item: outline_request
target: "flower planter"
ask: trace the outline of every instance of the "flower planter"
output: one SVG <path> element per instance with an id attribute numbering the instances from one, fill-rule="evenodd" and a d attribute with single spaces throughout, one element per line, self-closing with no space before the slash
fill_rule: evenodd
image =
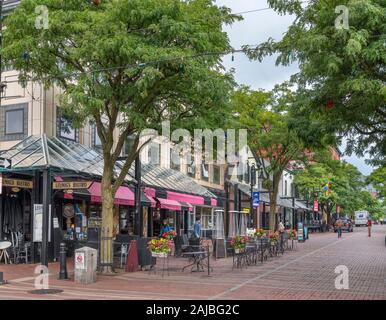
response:
<path id="1" fill-rule="evenodd" d="M 160 253 L 152 252 L 152 257 L 165 258 L 166 258 L 168 254 L 166 253 Z"/>
<path id="2" fill-rule="evenodd" d="M 234 248 L 234 250 L 236 254 L 244 252 L 245 249 L 236 248 L 235 250 Z"/>

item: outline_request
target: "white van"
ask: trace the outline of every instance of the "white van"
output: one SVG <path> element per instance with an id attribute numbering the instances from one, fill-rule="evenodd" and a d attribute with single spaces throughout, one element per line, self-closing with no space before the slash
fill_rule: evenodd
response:
<path id="1" fill-rule="evenodd" d="M 369 218 L 369 212 L 364 210 L 362 211 L 355 211 L 355 218 L 354 222 L 355 226 L 367 226 L 368 216 Z"/>

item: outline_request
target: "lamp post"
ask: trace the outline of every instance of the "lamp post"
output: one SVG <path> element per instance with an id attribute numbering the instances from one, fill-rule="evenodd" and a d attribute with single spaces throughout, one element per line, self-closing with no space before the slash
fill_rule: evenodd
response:
<path id="1" fill-rule="evenodd" d="M 256 169 L 255 164 L 252 164 L 250 171 L 250 212 L 248 222 L 250 228 L 252 224 L 252 222 L 253 206 L 253 188 L 256 184 Z"/>

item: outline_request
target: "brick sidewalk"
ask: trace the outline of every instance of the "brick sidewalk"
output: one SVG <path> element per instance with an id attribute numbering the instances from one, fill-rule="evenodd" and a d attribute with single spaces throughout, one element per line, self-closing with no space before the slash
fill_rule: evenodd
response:
<path id="1" fill-rule="evenodd" d="M 386 252 L 385 244 L 386 226 L 373 226 L 373 238 L 366 237 L 366 228 L 356 228 L 354 233 L 344 233 L 342 238 L 338 239 L 335 233 L 311 234 L 309 240 L 304 243 L 299 243 L 297 251 L 287 252 L 282 256 L 271 258 L 265 263 L 243 269 L 232 270 L 232 258 L 211 261 L 214 270 L 209 277 L 206 273 L 192 273 L 188 270 L 181 272 L 182 266 L 188 263 L 186 259 L 170 259 L 170 275 L 161 276 L 160 269 L 156 273 L 145 271 L 133 273 L 120 272 L 114 276 L 98 276 L 97 283 L 86 285 L 75 284 L 72 280 L 64 281 L 57 280 L 59 268 L 58 264 L 50 264 L 50 287 L 64 289 L 63 293 L 55 295 L 32 295 L 27 292 L 33 289 L 34 265 L 0 266 L 9 284 L 0 287 L 0 300 L 7 299 L 142 299 L 150 300 L 169 299 L 331 299 L 386 299 Z M 335 267 L 343 264 L 349 268 L 349 290 L 335 290 Z"/>

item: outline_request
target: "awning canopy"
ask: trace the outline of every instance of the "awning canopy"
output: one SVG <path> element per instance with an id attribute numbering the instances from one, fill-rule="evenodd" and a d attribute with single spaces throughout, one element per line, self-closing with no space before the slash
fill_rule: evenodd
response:
<path id="1" fill-rule="evenodd" d="M 119 205 L 135 206 L 134 205 L 134 195 L 133 191 L 129 188 L 124 186 L 120 186 L 122 187 L 119 187 L 116 193 L 114 201 L 114 204 Z M 102 195 L 101 193 L 102 187 L 100 182 L 93 182 L 89 189 L 87 190 L 90 192 L 91 196 L 91 202 L 98 203 L 102 203 Z"/>
<path id="2" fill-rule="evenodd" d="M 173 210 L 177 211 L 181 211 L 181 203 L 178 202 L 178 201 L 166 199 L 161 198 L 157 198 L 160 204 L 160 208 L 163 209 Z"/>
<path id="3" fill-rule="evenodd" d="M 298 200 L 296 200 L 295 203 L 295 205 L 297 209 L 301 209 L 309 211 L 312 211 L 312 208 L 307 207 L 306 204 L 305 204 L 302 202 Z"/>

